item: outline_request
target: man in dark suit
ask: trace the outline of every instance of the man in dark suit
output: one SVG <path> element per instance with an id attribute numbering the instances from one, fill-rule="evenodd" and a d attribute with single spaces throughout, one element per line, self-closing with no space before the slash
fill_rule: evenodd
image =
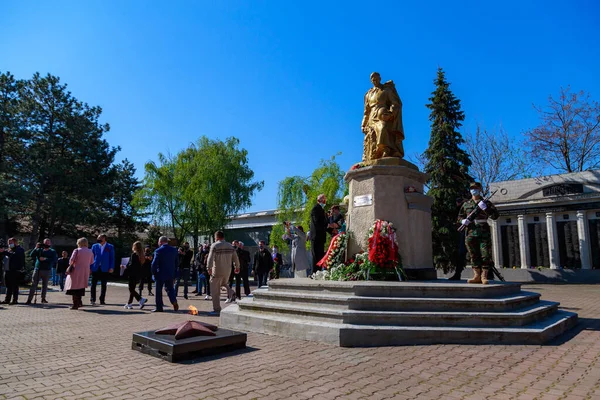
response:
<path id="1" fill-rule="evenodd" d="M 107 287 L 107 281 L 108 275 L 112 273 L 114 269 L 115 259 L 115 254 L 113 245 L 107 242 L 107 237 L 104 233 L 97 237 L 97 243 L 92 246 L 92 250 L 94 257 L 94 261 L 91 267 L 92 278 L 90 299 L 91 305 L 95 305 L 96 301 L 96 288 L 99 280 L 101 283 L 100 304 L 104 306 Z"/>
<path id="2" fill-rule="evenodd" d="M 247 250 L 244 249 L 244 243 L 239 241 L 237 243 L 237 250 L 236 250 L 240 264 L 240 272 L 235 275 L 236 281 L 236 295 L 238 299 L 241 299 L 240 278 L 243 282 L 244 290 L 246 296 L 250 296 L 249 276 L 249 272 L 248 270 L 251 259 L 250 254 Z"/>
<path id="3" fill-rule="evenodd" d="M 258 278 L 258 288 L 267 285 L 267 280 L 270 271 L 273 267 L 273 261 L 272 256 L 270 252 L 267 248 L 264 240 L 259 240 L 259 250 L 255 253 L 254 258 L 254 266 L 253 266 L 255 274 Z"/>
<path id="4" fill-rule="evenodd" d="M 25 250 L 18 244 L 18 240 L 15 238 L 9 238 L 9 248 L 6 252 L 3 248 L 0 248 L 0 260 L 4 259 L 4 256 L 8 257 L 8 269 L 5 275 L 5 285 L 7 289 L 5 300 L 1 304 L 10 304 L 14 305 L 18 303 L 19 285 L 19 279 L 25 268 Z M 2 263 L 0 263 L 0 267 L 2 267 Z"/>
<path id="5" fill-rule="evenodd" d="M 158 243 L 159 247 L 155 252 L 151 266 L 152 274 L 154 275 L 156 284 L 155 293 L 156 308 L 151 312 L 163 312 L 163 303 L 162 292 L 163 286 L 167 293 L 170 301 L 173 306 L 174 311 L 178 311 L 179 307 L 177 302 L 175 290 L 173 285 L 178 264 L 179 258 L 178 249 L 168 245 L 168 237 L 161 236 Z"/>
<path id="6" fill-rule="evenodd" d="M 316 265 L 325 255 L 326 232 L 328 227 L 328 220 L 324 208 L 326 204 L 326 198 L 324 194 L 320 194 L 317 198 L 317 204 L 311 209 L 310 228 L 310 234 L 309 238 L 311 243 L 312 262 L 313 266 L 313 272 L 322 269 Z"/>

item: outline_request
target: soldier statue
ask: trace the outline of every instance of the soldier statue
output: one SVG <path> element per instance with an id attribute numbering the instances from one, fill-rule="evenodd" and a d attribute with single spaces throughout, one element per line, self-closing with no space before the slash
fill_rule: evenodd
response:
<path id="1" fill-rule="evenodd" d="M 499 215 L 497 210 L 491 201 L 482 199 L 482 187 L 480 183 L 476 182 L 470 185 L 470 192 L 473 197 L 469 200 L 465 201 L 460 210 L 458 218 L 460 223 L 465 227 L 466 233 L 465 244 L 470 256 L 474 273 L 474 277 L 468 280 L 468 283 L 478 283 L 487 284 L 490 267 L 493 266 L 492 254 L 491 233 L 488 218 L 496 220 Z"/>
<path id="2" fill-rule="evenodd" d="M 404 138 L 404 131 L 402 121 L 402 104 L 393 80 L 382 84 L 379 72 L 373 72 L 370 77 L 373 87 L 365 94 L 364 103 L 364 114 L 361 126 L 362 131 L 365 135 L 364 144 L 363 162 L 375 160 L 386 157 L 396 157 L 401 159 L 405 156 L 402 142 Z"/>

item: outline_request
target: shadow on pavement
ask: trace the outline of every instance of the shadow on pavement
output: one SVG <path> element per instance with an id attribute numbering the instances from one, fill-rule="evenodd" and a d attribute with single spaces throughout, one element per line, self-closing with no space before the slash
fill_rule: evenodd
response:
<path id="1" fill-rule="evenodd" d="M 70 308 L 70 305 L 62 304 L 46 304 L 40 303 L 38 302 L 37 304 L 31 303 L 33 304 L 18 303 L 18 306 L 34 307 L 38 308 L 51 309 L 59 309 Z"/>
<path id="2" fill-rule="evenodd" d="M 81 311 L 103 315 L 107 315 L 138 314 L 145 314 L 145 312 L 140 310 L 135 311 L 133 310 L 121 310 L 99 309 L 90 309 L 80 308 Z"/>
<path id="3" fill-rule="evenodd" d="M 566 343 L 574 338 L 580 333 L 585 330 L 600 331 L 600 319 L 590 318 L 579 318 L 577 325 L 576 325 L 568 331 L 545 344 L 542 346 L 558 346 Z"/>
<path id="4" fill-rule="evenodd" d="M 186 360 L 175 363 L 178 364 L 185 364 L 189 365 L 218 360 L 228 357 L 240 355 L 254 352 L 261 350 L 256 348 L 250 347 L 246 347 L 246 348 L 222 353 L 214 355 L 202 357 L 190 360 Z"/>

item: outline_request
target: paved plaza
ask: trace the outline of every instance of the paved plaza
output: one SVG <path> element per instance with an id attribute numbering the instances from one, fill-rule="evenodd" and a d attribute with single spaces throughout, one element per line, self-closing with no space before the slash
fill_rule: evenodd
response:
<path id="1" fill-rule="evenodd" d="M 218 318 L 206 316 L 211 303 L 201 297 L 179 298 L 182 311 L 151 314 L 153 299 L 143 311 L 122 309 L 128 293 L 126 288 L 109 286 L 106 306 L 85 307 L 77 311 L 68 310 L 69 297 L 53 290 L 48 297 L 50 304 L 33 306 L 4 306 L 0 311 L 0 399 L 97 399 L 372 399 L 600 399 L 600 285 L 524 285 L 524 289 L 542 293 L 542 299 L 560 301 L 563 309 L 579 313 L 580 323 L 571 332 L 544 346 L 492 346 L 440 345 L 373 348 L 345 348 L 250 333 L 246 350 L 175 365 L 130 349 L 133 332 L 157 329 L 189 318 L 184 313 L 190 303 L 200 310 L 199 320 L 218 324 Z M 89 304 L 89 293 L 83 303 Z"/>

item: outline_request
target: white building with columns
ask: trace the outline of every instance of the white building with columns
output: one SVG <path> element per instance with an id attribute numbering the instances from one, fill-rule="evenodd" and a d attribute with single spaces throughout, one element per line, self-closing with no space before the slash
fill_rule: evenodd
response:
<path id="1" fill-rule="evenodd" d="M 553 269 L 596 269 L 600 268 L 600 169 L 582 172 L 554 175 L 528 179 L 492 183 L 490 187 L 491 191 L 498 190 L 491 200 L 497 207 L 500 215 L 497 221 L 491 221 L 494 261 L 496 266 L 507 267 L 527 268 L 543 266 Z"/>

